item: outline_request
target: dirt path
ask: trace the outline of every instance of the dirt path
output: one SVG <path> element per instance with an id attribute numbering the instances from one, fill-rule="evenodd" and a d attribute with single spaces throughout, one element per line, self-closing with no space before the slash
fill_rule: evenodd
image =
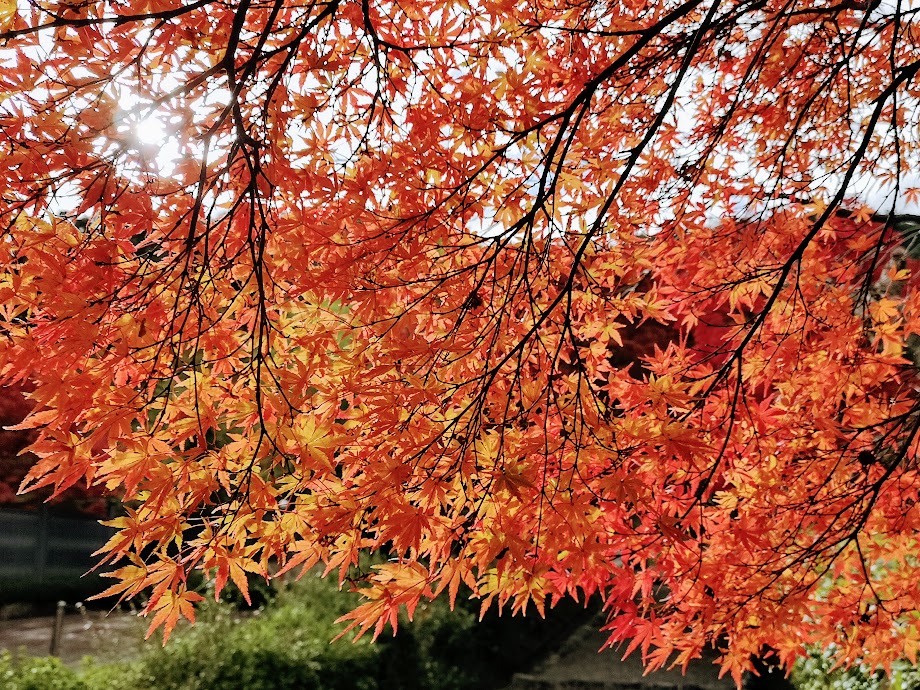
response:
<path id="1" fill-rule="evenodd" d="M 91 656 L 103 661 L 113 661 L 130 657 L 137 653 L 144 642 L 145 621 L 131 614 L 117 611 L 109 614 L 103 611 L 87 611 L 83 613 L 68 613 L 64 618 L 59 653 L 60 658 L 68 665 L 78 664 L 84 656 Z M 15 653 L 23 653 L 34 656 L 41 656 L 49 654 L 54 623 L 54 615 L 0 621 L 0 648 Z"/>

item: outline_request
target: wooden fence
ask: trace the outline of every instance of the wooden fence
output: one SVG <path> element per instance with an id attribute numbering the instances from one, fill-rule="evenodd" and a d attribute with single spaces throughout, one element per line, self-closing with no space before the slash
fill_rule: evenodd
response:
<path id="1" fill-rule="evenodd" d="M 102 583 L 97 575 L 83 576 L 94 566 L 96 559 L 91 555 L 107 542 L 115 531 L 99 524 L 93 519 L 55 515 L 47 510 L 21 511 L 2 509 L 0 513 L 0 603 L 14 601 L 18 598 L 53 597 L 79 592 L 92 593 L 101 589 Z"/>

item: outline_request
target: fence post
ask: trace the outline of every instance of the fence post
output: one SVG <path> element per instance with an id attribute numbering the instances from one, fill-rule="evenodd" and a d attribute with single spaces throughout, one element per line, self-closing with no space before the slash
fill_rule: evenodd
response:
<path id="1" fill-rule="evenodd" d="M 50 653 L 53 657 L 59 655 L 62 634 L 66 602 L 62 601 L 58 601 L 53 627 L 50 648 Z"/>

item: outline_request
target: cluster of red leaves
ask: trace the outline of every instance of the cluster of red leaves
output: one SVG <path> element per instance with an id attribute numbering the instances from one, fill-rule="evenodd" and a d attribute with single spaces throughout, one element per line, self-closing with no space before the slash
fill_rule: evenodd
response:
<path id="1" fill-rule="evenodd" d="M 881 664 L 917 655 L 920 588 L 917 434 L 920 424 L 914 342 L 920 334 L 920 295 L 893 256 L 896 234 L 860 207 L 847 219 L 837 212 L 857 176 L 881 172 L 897 181 L 902 161 L 916 158 L 920 32 L 912 13 L 858 5 L 737 0 L 577 2 L 562 0 L 223 2 L 54 0 L 0 10 L 0 224 L 0 376 L 9 383 L 32 381 L 35 464 L 25 486 L 62 492 L 81 483 L 120 493 L 127 504 L 104 558 L 118 564 L 110 594 L 151 593 L 152 630 L 195 615 L 187 574 L 196 567 L 247 592 L 247 578 L 319 565 L 349 580 L 363 550 L 385 551 L 390 560 L 355 579 L 369 600 L 345 620 L 375 634 L 427 597 L 457 595 L 463 583 L 484 603 L 520 612 L 565 598 L 603 597 L 611 643 L 640 649 L 648 665 L 685 664 L 709 644 L 722 650 L 721 667 L 736 678 L 765 643 L 787 663 L 808 644 L 838 643 L 842 659 Z M 149 117 L 161 122 L 167 144 L 159 154 L 135 135 Z M 728 202 L 738 197 L 756 200 L 736 219 Z"/>

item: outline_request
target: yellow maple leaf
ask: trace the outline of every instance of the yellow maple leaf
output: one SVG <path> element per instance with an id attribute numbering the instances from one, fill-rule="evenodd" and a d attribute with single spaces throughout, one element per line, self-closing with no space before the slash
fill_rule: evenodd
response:
<path id="1" fill-rule="evenodd" d="M 12 30 L 17 14 L 17 0 L 0 0 L 0 33 L 3 33 Z"/>

